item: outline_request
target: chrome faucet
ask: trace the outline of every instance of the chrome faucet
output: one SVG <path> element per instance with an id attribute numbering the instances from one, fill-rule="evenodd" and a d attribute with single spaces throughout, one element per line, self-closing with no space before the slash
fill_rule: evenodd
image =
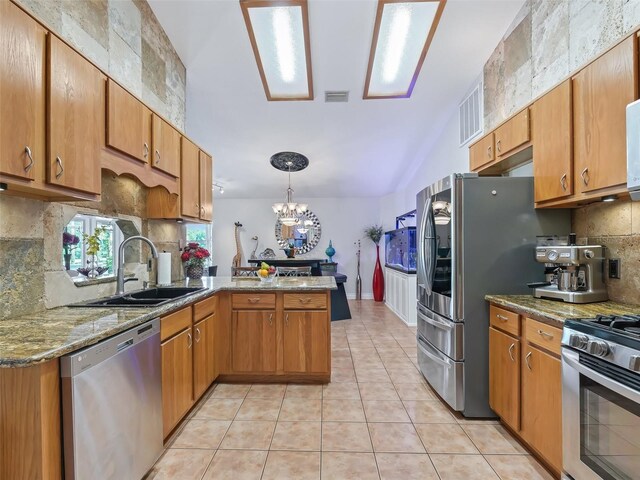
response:
<path id="1" fill-rule="evenodd" d="M 158 254 L 157 250 L 155 246 L 148 238 L 141 236 L 131 236 L 122 242 L 119 247 L 118 262 L 116 295 L 120 295 L 124 294 L 124 248 L 130 241 L 135 240 L 139 240 L 144 242 L 148 244 L 151 250 L 153 258 L 158 258 Z"/>

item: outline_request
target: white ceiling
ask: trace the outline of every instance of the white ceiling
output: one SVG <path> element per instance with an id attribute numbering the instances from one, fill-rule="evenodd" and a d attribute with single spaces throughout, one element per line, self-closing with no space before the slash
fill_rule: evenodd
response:
<path id="1" fill-rule="evenodd" d="M 380 196 L 394 191 L 405 171 L 425 157 L 467 90 L 479 76 L 486 61 L 525 0 L 449 0 L 411 98 L 399 99 L 362 100 L 377 0 L 309 0 L 309 20 L 315 101 L 267 102 L 239 5 L 238 0 L 148 0 L 187 68 L 187 133 L 215 156 L 215 180 L 225 186 L 225 198 L 262 198 L 285 195 L 287 176 L 270 166 L 269 159 L 273 153 L 286 150 L 299 151 L 310 159 L 310 168 L 292 175 L 293 187 L 298 196 L 318 197 Z M 349 103 L 324 103 L 324 90 L 350 90 Z"/>

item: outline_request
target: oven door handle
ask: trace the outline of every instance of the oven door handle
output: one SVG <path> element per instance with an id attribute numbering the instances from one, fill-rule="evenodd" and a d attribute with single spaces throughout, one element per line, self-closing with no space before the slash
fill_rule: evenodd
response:
<path id="1" fill-rule="evenodd" d="M 564 364 L 574 369 L 579 373 L 613 391 L 631 400 L 636 403 L 640 403 L 640 393 L 626 386 L 614 381 L 607 377 L 586 367 L 579 363 L 579 355 L 563 347 L 562 352 L 562 360 Z"/>

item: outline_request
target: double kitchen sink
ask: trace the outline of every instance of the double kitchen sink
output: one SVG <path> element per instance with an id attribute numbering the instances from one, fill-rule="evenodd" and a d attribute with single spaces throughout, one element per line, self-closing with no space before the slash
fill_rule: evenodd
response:
<path id="1" fill-rule="evenodd" d="M 202 287 L 157 287 L 113 296 L 96 300 L 92 300 L 75 304 L 69 305 L 71 307 L 146 307 L 163 305 L 169 302 L 175 301 L 199 292 L 206 289 Z"/>

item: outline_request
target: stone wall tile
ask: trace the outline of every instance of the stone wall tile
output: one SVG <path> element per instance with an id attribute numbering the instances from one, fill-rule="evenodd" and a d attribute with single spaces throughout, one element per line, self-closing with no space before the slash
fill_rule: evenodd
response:
<path id="1" fill-rule="evenodd" d="M 111 27 L 129 46 L 139 57 L 142 55 L 141 44 L 142 19 L 140 11 L 133 1 L 129 0 L 118 0 L 109 2 L 109 18 Z"/>
<path id="2" fill-rule="evenodd" d="M 153 110 L 164 117 L 168 117 L 168 106 L 163 99 L 161 99 L 145 84 L 144 79 L 145 73 L 143 69 L 142 97 L 142 101 L 147 105 Z"/>
<path id="3" fill-rule="evenodd" d="M 532 73 L 533 77 L 532 88 L 532 97 L 537 97 L 558 83 L 569 74 L 569 3 L 565 0 L 536 0 L 532 6 Z"/>
<path id="4" fill-rule="evenodd" d="M 614 42 L 622 37 L 622 0 L 608 0 L 604 1 L 598 0 L 571 0 L 569 7 L 569 38 L 570 70 L 572 71 L 583 65 L 603 51 Z"/>
<path id="5" fill-rule="evenodd" d="M 0 195 L 0 238 L 43 238 L 43 226 L 44 202 L 30 199 L 5 195 Z"/>
<path id="6" fill-rule="evenodd" d="M 147 87 L 158 98 L 165 104 L 167 91 L 166 78 L 166 64 L 164 59 L 152 45 L 144 38 L 142 40 L 142 62 L 143 76 L 142 80 L 143 86 Z"/>
<path id="7" fill-rule="evenodd" d="M 109 48 L 109 13 L 108 0 L 62 0 L 61 6 L 63 13 L 72 18 L 82 30 L 105 49 Z"/>
<path id="8" fill-rule="evenodd" d="M 59 32 L 62 28 L 62 19 L 61 0 L 17 0 L 17 3 L 48 27 L 54 31 Z"/>
<path id="9" fill-rule="evenodd" d="M 44 310 L 44 288 L 43 263 L 44 251 L 42 238 L 23 238 L 21 239 L 0 239 L 0 265 L 2 265 L 2 275 L 0 275 L 0 292 L 2 292 L 2 307 L 0 311 L 0 319 Z"/>
<path id="10" fill-rule="evenodd" d="M 142 64 L 140 56 L 126 43 L 116 31 L 112 30 L 110 33 L 109 66 L 110 75 L 117 79 L 125 87 L 138 97 L 142 97 Z"/>
<path id="11" fill-rule="evenodd" d="M 63 270 L 62 250 L 62 233 L 68 222 L 65 218 L 63 204 L 57 203 L 50 203 L 46 205 L 44 216 L 44 242 L 43 246 L 44 250 L 44 271 L 59 271 Z"/>
<path id="12" fill-rule="evenodd" d="M 85 56 L 97 65 L 101 69 L 107 73 L 109 70 L 108 39 L 106 47 L 100 43 L 82 28 L 75 18 L 63 9 L 62 18 L 62 37 Z"/>
<path id="13" fill-rule="evenodd" d="M 498 118 L 504 118 L 505 112 L 504 108 L 505 104 L 504 75 L 504 43 L 500 42 L 490 57 L 484 69 L 483 81 L 484 89 L 484 113 L 485 117 L 484 122 L 486 132 L 498 123 Z"/>
<path id="14" fill-rule="evenodd" d="M 632 234 L 640 235 L 640 201 L 636 201 L 631 203 L 632 229 Z"/>
<path id="15" fill-rule="evenodd" d="M 505 101 L 504 116 L 499 120 L 503 120 L 513 114 L 532 99 L 532 87 L 531 60 L 526 62 L 512 75 L 505 77 L 505 83 L 504 87 L 505 93 Z"/>
<path id="16" fill-rule="evenodd" d="M 640 304 L 640 275 L 637 274 L 640 270 L 640 235 L 629 236 L 589 237 L 589 243 L 596 244 L 601 244 L 607 247 L 606 254 L 606 258 L 619 258 L 621 261 L 621 279 L 611 279 L 605 274 L 605 281 L 610 299 L 618 302 L 634 304 Z"/>
<path id="17" fill-rule="evenodd" d="M 640 23 L 640 0 L 623 0 L 622 12 L 623 18 L 623 34 L 629 33 L 637 28 Z"/>
<path id="18" fill-rule="evenodd" d="M 609 203 L 605 202 L 595 203 L 583 208 L 586 212 L 588 237 L 619 236 L 631 235 L 632 231 L 631 202 L 627 201 L 622 201 Z"/>

